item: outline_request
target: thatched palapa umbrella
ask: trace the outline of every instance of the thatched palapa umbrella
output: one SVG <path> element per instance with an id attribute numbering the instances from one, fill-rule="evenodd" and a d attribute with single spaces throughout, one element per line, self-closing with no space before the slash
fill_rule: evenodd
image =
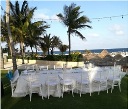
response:
<path id="1" fill-rule="evenodd" d="M 98 56 L 101 58 L 103 58 L 107 55 L 109 55 L 109 52 L 108 51 L 104 49 L 100 54 L 99 52 Z"/>

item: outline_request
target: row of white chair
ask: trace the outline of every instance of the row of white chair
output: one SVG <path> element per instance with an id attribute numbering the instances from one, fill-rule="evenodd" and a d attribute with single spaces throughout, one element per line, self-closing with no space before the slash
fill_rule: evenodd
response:
<path id="1" fill-rule="evenodd" d="M 66 64 L 62 65 L 53 65 L 53 67 L 52 67 L 48 65 L 40 65 L 35 64 L 31 65 L 26 65 L 25 68 L 27 70 L 48 70 L 52 68 L 55 69 L 64 69 L 64 68 L 68 69 L 72 69 L 72 66 L 67 66 Z"/>
<path id="2" fill-rule="evenodd" d="M 121 90 L 121 86 L 120 88 L 122 76 L 120 75 L 119 71 L 119 69 L 113 70 L 112 68 L 108 73 L 108 69 L 103 69 L 96 72 L 92 70 L 94 69 L 88 70 L 88 73 L 84 73 L 86 72 L 84 71 L 88 69 L 76 69 L 68 70 L 64 69 L 63 71 L 62 69 L 62 75 L 58 77 L 58 70 L 48 70 L 47 73 L 47 80 L 45 84 L 46 84 L 48 93 L 48 100 L 49 98 L 51 90 L 53 92 L 55 92 L 60 90 L 62 91 L 62 95 L 58 96 L 60 97 L 61 96 L 63 97 L 63 93 L 66 91 L 72 91 L 72 95 L 74 98 L 74 95 L 73 94 L 75 89 L 80 92 L 80 97 L 83 92 L 87 92 L 89 91 L 91 97 L 92 89 L 92 87 L 97 87 L 98 89 L 98 94 L 99 94 L 102 88 L 106 89 L 108 94 L 108 88 L 111 87 L 111 93 L 115 86 L 119 86 L 120 92 Z M 39 81 L 39 76 L 35 75 L 35 73 L 31 74 L 33 75 L 28 75 L 29 79 L 28 86 L 29 90 L 30 100 L 31 102 L 32 93 L 37 93 L 37 92 L 41 94 L 43 100 L 42 87 L 42 86 L 40 82 Z M 77 77 L 74 82 L 74 78 L 73 73 L 70 72 L 79 72 L 80 76 L 79 74 L 80 77 Z M 12 86 L 12 96 L 13 94 L 14 89 Z M 113 76 L 109 77 L 109 73 L 111 76 L 113 73 Z M 36 88 L 39 90 L 32 90 Z M 95 76 L 95 75 L 99 75 L 100 76 Z M 119 74 L 115 74 L 118 73 L 119 73 Z M 89 75 L 86 75 L 87 74 Z M 77 85 L 74 85 L 75 84 Z"/>
<path id="3" fill-rule="evenodd" d="M 89 73 L 85 75 L 85 73 L 83 72 L 81 72 L 80 79 L 77 80 L 77 87 L 81 87 L 80 88 L 76 88 L 80 91 L 80 98 L 82 93 L 82 92 L 86 92 L 84 93 L 89 92 L 90 93 L 90 97 L 93 90 L 94 92 L 94 89 L 92 89 L 93 87 L 97 89 L 95 90 L 98 91 L 98 96 L 101 90 L 101 88 L 105 88 L 103 89 L 107 90 L 107 94 L 108 92 L 107 81 L 107 77 L 104 75 L 102 78 L 101 75 L 103 72 L 105 75 L 105 72 L 98 71 L 96 75 L 91 74 L 95 72 L 87 72 Z"/>
<path id="4" fill-rule="evenodd" d="M 113 76 L 114 77 L 109 77 L 109 74 L 113 73 L 113 75 L 114 75 L 115 71 L 114 73 L 113 70 L 112 70 L 108 72 L 107 70 L 102 71 L 98 71 L 96 75 L 100 75 L 99 76 L 93 77 L 93 80 L 92 78 L 93 74 L 90 74 L 95 72 L 92 71 L 87 74 L 89 75 L 84 75 L 87 73 L 83 72 L 78 72 L 80 73 L 80 77 L 77 77 L 76 82 L 76 87 L 74 84 L 75 81 L 74 80 L 73 73 L 63 71 L 63 73 L 62 78 L 61 76 L 59 81 L 58 77 L 58 73 L 53 73 L 54 69 L 53 72 L 51 69 L 51 72 L 47 73 L 48 77 L 47 75 L 48 78 L 46 82 L 48 94 L 48 100 L 50 95 L 50 93 L 49 95 L 50 91 L 51 91 L 55 92 L 61 90 L 58 88 L 61 88 L 62 92 L 62 96 L 63 98 L 63 93 L 66 91 L 72 91 L 72 95 L 74 98 L 73 92 L 74 94 L 74 89 L 78 89 L 76 90 L 80 91 L 80 96 L 81 98 L 81 94 L 87 90 L 87 92 L 89 91 L 91 97 L 91 94 L 93 90 L 92 88 L 95 87 L 97 88 L 98 94 L 98 96 L 101 90 L 102 89 L 107 90 L 107 94 L 108 93 L 108 89 L 111 85 L 111 94 L 114 87 L 115 86 L 119 86 L 120 91 L 121 93 L 121 86 L 120 88 L 121 82 L 121 80 L 122 78 L 120 74 L 118 75 Z"/>
<path id="5" fill-rule="evenodd" d="M 66 90 L 67 87 L 67 91 L 68 91 L 72 90 L 72 94 L 73 96 L 74 83 L 73 85 L 74 78 L 71 78 L 71 74 L 73 73 L 68 72 L 70 73 L 63 73 L 62 77 L 60 77 L 58 76 L 59 72 L 59 70 L 49 70 L 47 73 L 47 78 L 45 82 L 45 84 L 47 88 L 48 100 L 51 92 L 54 93 L 56 93 L 56 91 L 59 95 L 60 98 L 62 96 L 63 98 L 63 94 Z M 42 88 L 42 86 L 40 82 L 39 81 L 39 75 L 38 75 L 35 73 L 29 73 L 31 74 L 27 75 L 29 77 L 28 81 L 28 85 L 29 91 L 30 100 L 31 102 L 32 94 L 33 93 L 40 93 L 42 95 L 42 99 L 43 99 Z M 68 75 L 65 75 L 66 74 Z M 38 90 L 35 90 L 36 89 Z"/>
<path id="6" fill-rule="evenodd" d="M 121 80 L 123 76 L 122 75 L 120 72 L 120 69 L 116 69 L 112 70 L 114 69 L 108 70 L 110 71 L 103 69 L 105 70 L 95 72 L 98 73 L 95 75 L 99 75 L 100 76 L 95 76 L 91 73 L 94 73 L 95 74 L 92 70 L 87 74 L 89 75 L 84 76 L 85 73 L 81 72 L 81 79 L 79 80 L 77 80 L 77 84 L 81 84 L 76 86 L 80 86 L 80 97 L 83 90 L 84 88 L 84 90 L 88 89 L 90 93 L 90 97 L 91 96 L 92 90 L 93 87 L 97 87 L 98 88 L 97 92 L 98 90 L 98 96 L 102 88 L 107 90 L 107 94 L 108 92 L 108 88 L 111 88 L 111 94 L 115 86 L 118 86 L 121 93 Z"/>

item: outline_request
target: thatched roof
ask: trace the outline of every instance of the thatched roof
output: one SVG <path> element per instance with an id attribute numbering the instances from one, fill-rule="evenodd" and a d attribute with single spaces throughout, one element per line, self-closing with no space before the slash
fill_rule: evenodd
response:
<path id="1" fill-rule="evenodd" d="M 97 54 L 92 53 L 88 53 L 90 54 L 84 55 L 84 59 L 85 58 L 88 60 L 92 59 L 97 57 Z"/>
<path id="2" fill-rule="evenodd" d="M 108 54 L 109 55 L 106 55 L 103 59 L 103 60 L 108 61 L 113 61 L 113 57 L 112 56 Z"/>
<path id="3" fill-rule="evenodd" d="M 100 54 L 99 52 L 98 56 L 101 58 L 103 58 L 107 55 L 109 55 L 109 52 L 108 51 L 104 49 Z"/>
<path id="4" fill-rule="evenodd" d="M 114 56 L 114 60 L 117 61 L 121 60 L 123 57 L 121 54 L 117 54 Z"/>
<path id="5" fill-rule="evenodd" d="M 128 67 L 128 56 L 124 57 L 118 62 L 120 65 L 127 65 Z"/>
<path id="6" fill-rule="evenodd" d="M 101 60 L 99 64 L 104 66 L 108 66 L 113 65 L 114 61 L 113 62 L 113 57 L 112 56 L 108 54 L 109 55 L 107 55 L 103 58 Z"/>

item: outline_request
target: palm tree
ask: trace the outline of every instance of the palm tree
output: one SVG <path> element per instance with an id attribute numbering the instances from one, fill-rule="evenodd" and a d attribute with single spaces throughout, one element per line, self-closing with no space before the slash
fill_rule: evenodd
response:
<path id="1" fill-rule="evenodd" d="M 52 37 L 51 39 L 50 35 L 51 37 L 51 34 L 48 35 L 47 33 L 45 36 L 44 34 L 43 40 L 42 44 L 43 42 L 44 44 L 47 48 L 48 54 L 49 56 L 49 51 L 51 44 Z"/>
<path id="2" fill-rule="evenodd" d="M 86 27 L 91 28 L 91 26 L 85 24 L 91 21 L 85 16 L 80 16 L 81 13 L 84 13 L 79 11 L 80 10 L 80 6 L 75 6 L 77 5 L 73 3 L 69 6 L 66 6 L 65 4 L 64 9 L 64 13 L 62 14 L 60 13 L 57 15 L 64 25 L 68 27 L 68 32 L 67 30 L 68 35 L 69 45 L 69 54 L 70 56 L 71 43 L 71 39 L 70 35 L 74 33 L 75 33 L 75 35 L 79 36 L 82 40 L 86 38 L 77 30 L 80 29 L 81 29 Z"/>
<path id="3" fill-rule="evenodd" d="M 44 57 L 45 57 L 46 53 L 48 50 L 48 49 L 45 43 L 41 43 L 40 41 L 40 48 L 42 49 Z"/>
<path id="4" fill-rule="evenodd" d="M 54 36 L 53 35 L 51 42 L 51 53 L 53 56 L 53 51 L 55 47 L 58 47 L 61 43 L 62 45 L 62 41 L 58 38 L 60 37 Z"/>
<path id="5" fill-rule="evenodd" d="M 21 7 L 21 10 L 18 2 L 17 0 L 15 3 L 15 5 L 13 5 L 10 1 L 11 10 L 11 14 L 13 21 L 13 26 L 14 24 L 13 28 L 12 26 L 13 30 L 17 31 L 15 35 L 17 38 L 16 38 L 20 43 L 21 52 L 22 58 L 22 64 L 24 64 L 24 43 L 25 39 L 27 36 L 27 34 L 29 22 L 32 18 L 33 14 L 36 9 L 36 7 L 29 9 L 27 1 L 24 1 Z"/>
<path id="6" fill-rule="evenodd" d="M 27 1 L 24 1 L 22 5 L 21 10 L 18 2 L 17 0 L 15 3 L 15 5 L 13 5 L 10 1 L 11 13 L 11 14 L 13 22 L 13 26 L 12 27 L 14 31 L 18 31 L 15 33 L 15 38 L 16 38 L 18 42 L 20 42 L 21 53 L 22 59 L 22 64 L 24 64 L 24 41 L 25 37 L 24 39 L 25 35 L 25 31 L 27 27 L 27 22 L 26 21 L 27 17 L 28 13 L 27 15 L 28 9 L 28 5 Z"/>
<path id="7" fill-rule="evenodd" d="M 36 52 L 37 52 L 37 46 L 39 45 L 39 41 L 43 39 L 40 37 L 41 34 L 45 32 L 48 27 L 49 29 L 49 25 L 47 25 L 45 21 L 38 21 L 33 23 L 30 21 L 29 23 L 27 35 L 25 42 L 26 45 L 31 47 L 32 53 L 33 54 L 32 46 L 33 47 L 35 47 L 36 48 Z"/>
<path id="8" fill-rule="evenodd" d="M 20 43 L 21 52 L 22 60 L 22 64 L 24 64 L 24 46 L 26 46 L 30 45 L 32 49 L 32 47 L 38 48 L 36 46 L 38 45 L 39 35 L 40 35 L 47 30 L 44 29 L 49 28 L 49 25 L 45 25 L 46 22 L 42 21 L 39 21 L 32 23 L 31 20 L 33 16 L 34 10 L 35 12 L 36 7 L 34 8 L 29 9 L 27 1 L 24 1 L 22 5 L 21 10 L 18 2 L 19 1 L 16 1 L 14 6 L 10 1 L 11 12 L 10 16 L 11 20 L 10 28 L 11 28 L 13 39 L 13 43 L 15 40 L 15 43 Z M 2 38 L 4 42 L 4 38 L 8 44 L 8 40 L 5 33 L 8 33 L 4 30 L 7 30 L 4 25 L 4 21 L 2 24 L 3 29 L 2 30 Z"/>
<path id="9" fill-rule="evenodd" d="M 28 46 L 30 46 L 32 53 L 33 56 L 33 49 L 32 49 L 35 43 L 36 43 L 34 38 L 32 37 L 27 37 L 25 41 L 25 45 Z"/>
<path id="10" fill-rule="evenodd" d="M 64 52 L 70 47 L 64 44 L 62 44 L 58 47 L 59 49 L 62 53 L 63 56 L 63 52 Z"/>
<path id="11" fill-rule="evenodd" d="M 14 45 L 12 37 L 10 28 L 9 23 L 9 19 L 10 7 L 9 2 L 11 1 L 7 0 L 6 1 L 6 22 L 8 31 L 8 35 L 11 46 L 12 54 L 13 70 L 14 71 L 17 69 L 16 56 Z"/>

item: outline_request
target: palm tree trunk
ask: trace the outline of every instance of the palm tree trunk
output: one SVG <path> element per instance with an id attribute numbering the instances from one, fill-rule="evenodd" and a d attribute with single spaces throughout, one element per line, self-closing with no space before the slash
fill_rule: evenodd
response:
<path id="1" fill-rule="evenodd" d="M 51 55 L 53 55 L 53 46 L 51 49 Z"/>
<path id="2" fill-rule="evenodd" d="M 11 33 L 9 23 L 9 17 L 10 5 L 9 4 L 10 0 L 6 0 L 6 24 L 7 26 L 9 39 L 11 47 L 12 53 L 12 57 L 13 67 L 13 71 L 15 71 L 17 69 L 16 56 L 14 45 Z"/>
<path id="3" fill-rule="evenodd" d="M 70 34 L 70 29 L 68 30 L 68 34 L 69 46 L 69 56 L 70 54 L 71 45 Z"/>
<path id="4" fill-rule="evenodd" d="M 33 51 L 32 46 L 30 47 L 32 52 L 32 57 L 33 55 Z"/>
<path id="5" fill-rule="evenodd" d="M 48 49 L 48 56 L 49 54 L 49 47 Z"/>
<path id="6" fill-rule="evenodd" d="M 12 51 L 10 41 L 8 39 L 8 44 L 9 52 L 8 52 L 11 56 L 12 58 Z"/>
<path id="7" fill-rule="evenodd" d="M 22 60 L 22 64 L 24 64 L 24 52 L 23 48 L 24 50 L 23 42 L 20 42 L 21 50 Z"/>
<path id="8" fill-rule="evenodd" d="M 36 51 L 36 55 L 37 53 L 37 46 L 35 44 Z"/>
<path id="9" fill-rule="evenodd" d="M 45 58 L 45 53 L 47 53 L 43 51 L 43 55 Z"/>

